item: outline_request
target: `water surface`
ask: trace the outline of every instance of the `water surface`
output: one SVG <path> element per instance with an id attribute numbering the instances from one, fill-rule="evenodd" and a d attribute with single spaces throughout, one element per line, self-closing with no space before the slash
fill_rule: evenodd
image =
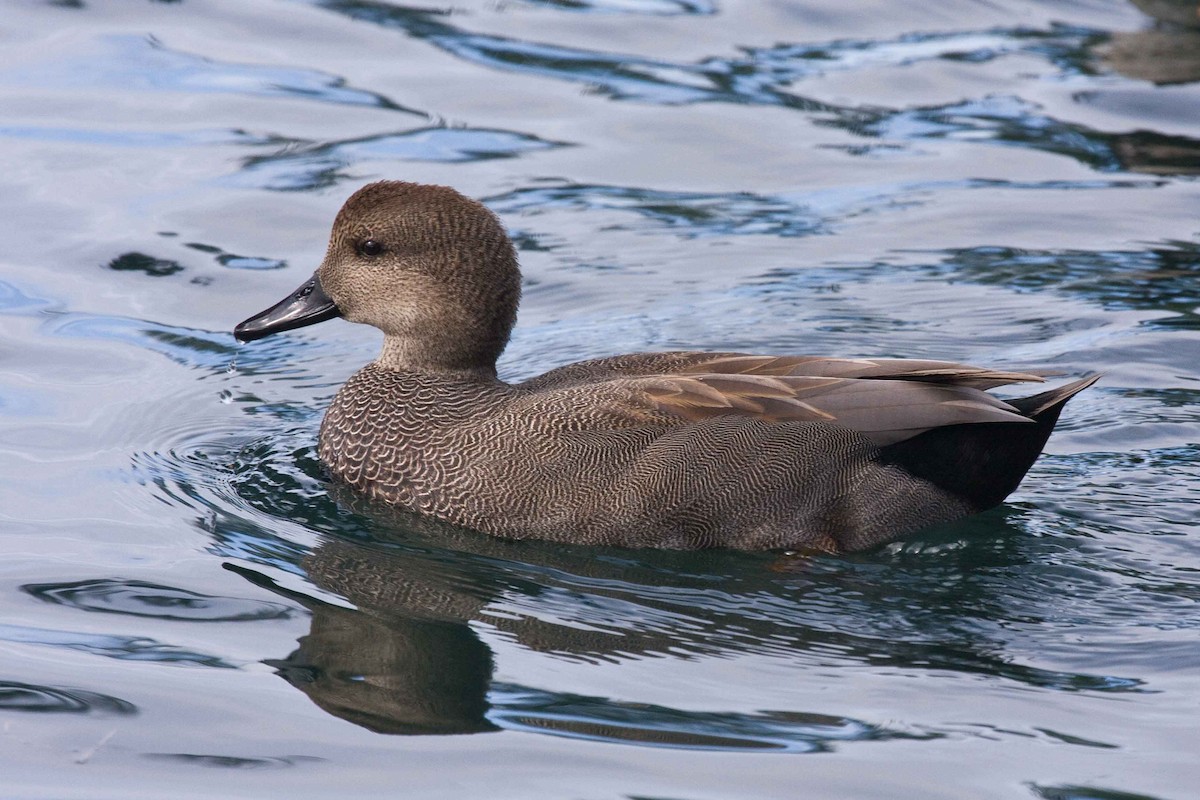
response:
<path id="1" fill-rule="evenodd" d="M 0 766 L 6 798 L 310 797 L 700 798 L 797 797 L 1171 799 L 1195 796 L 1200 704 L 1200 40 L 1193 3 L 1011 0 L 930 4 L 657 0 L 517 0 L 429 6 L 370 0 L 192 0 L 139 3 L 22 0 L 7 7 L 0 37 L 0 549 Z M 936 358 L 1106 377 L 1071 404 L 1045 455 L 1003 508 L 877 551 L 843 558 L 796 559 L 773 554 L 642 552 L 503 542 L 375 509 L 326 485 L 314 451 L 317 424 L 334 390 L 378 348 L 378 334 L 342 321 L 238 347 L 231 326 L 296 287 L 318 264 L 333 213 L 357 186 L 380 177 L 449 184 L 488 203 L 515 236 L 526 278 L 520 323 L 501 370 L 515 380 L 576 359 L 626 351 L 684 348 Z"/>

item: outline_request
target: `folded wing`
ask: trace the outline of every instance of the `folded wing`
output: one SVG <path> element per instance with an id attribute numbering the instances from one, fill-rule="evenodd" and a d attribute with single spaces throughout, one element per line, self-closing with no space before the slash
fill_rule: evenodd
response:
<path id="1" fill-rule="evenodd" d="M 881 447 L 903 441 L 935 428 L 963 424 L 997 422 L 1027 424 L 1031 421 L 1023 411 L 989 394 L 984 390 L 1012 383 L 1043 381 L 1038 373 L 995 370 L 947 361 L 872 358 L 834 358 L 810 356 L 766 356 L 732 353 L 668 352 L 625 355 L 578 363 L 550 372 L 522 385 L 536 396 L 558 395 L 564 403 L 582 396 L 576 392 L 584 386 L 596 412 L 618 425 L 635 425 L 654 420 L 697 421 L 724 415 L 742 415 L 770 422 L 804 421 L 834 424 L 858 431 Z"/>
<path id="2" fill-rule="evenodd" d="M 650 376 L 625 381 L 631 410 L 643 404 L 667 415 L 693 421 L 723 415 L 750 415 L 770 422 L 807 421 L 832 423 L 860 432 L 880 447 L 913 437 L 932 428 L 961 424 L 998 422 L 1028 424 L 1031 420 L 1010 405 L 970 385 L 955 385 L 947 375 L 944 383 L 928 383 L 912 377 L 900 379 L 816 377 L 812 376 L 698 373 Z M 993 377 L 972 376 L 969 381 L 992 381 L 1001 373 L 990 373 Z"/>

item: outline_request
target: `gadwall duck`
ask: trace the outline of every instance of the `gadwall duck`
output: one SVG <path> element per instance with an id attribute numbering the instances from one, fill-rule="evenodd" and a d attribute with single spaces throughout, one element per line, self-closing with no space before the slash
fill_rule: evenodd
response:
<path id="1" fill-rule="evenodd" d="M 497 536 L 628 547 L 861 550 L 995 506 L 1014 490 L 1042 449 L 1067 400 L 1097 380 L 1095 375 L 1031 397 L 1002 401 L 984 390 L 1041 377 L 940 361 L 753 355 L 723 352 L 669 352 L 622 355 L 574 363 L 516 385 L 497 378 L 496 363 L 515 321 L 521 286 L 515 249 L 498 219 L 482 205 L 446 187 L 383 180 L 354 192 L 337 215 L 324 261 L 314 276 L 291 296 L 236 326 L 235 337 L 244 342 L 340 316 L 384 331 L 383 352 L 339 389 L 320 427 L 319 455 L 332 477 L 377 500 Z"/>

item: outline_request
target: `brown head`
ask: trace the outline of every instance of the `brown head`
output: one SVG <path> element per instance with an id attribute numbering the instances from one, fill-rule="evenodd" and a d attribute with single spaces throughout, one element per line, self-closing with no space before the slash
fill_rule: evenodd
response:
<path id="1" fill-rule="evenodd" d="M 487 208 L 450 188 L 386 180 L 362 187 L 347 200 L 335 219 L 326 256 L 314 279 L 280 304 L 240 324 L 234 334 L 245 341 L 338 315 L 379 328 L 386 335 L 380 364 L 397 369 L 495 371 L 495 363 L 506 344 L 515 319 L 520 290 L 520 276 L 514 249 L 499 220 Z"/>

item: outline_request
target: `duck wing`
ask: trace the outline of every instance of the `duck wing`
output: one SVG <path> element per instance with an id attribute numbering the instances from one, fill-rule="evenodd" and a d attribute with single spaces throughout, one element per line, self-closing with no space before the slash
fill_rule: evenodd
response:
<path id="1" fill-rule="evenodd" d="M 942 385 L 968 387 L 982 390 L 1019 382 L 1042 382 L 1042 374 L 1030 372 L 1001 371 L 948 361 L 880 358 L 838 358 L 814 356 L 762 356 L 730 353 L 714 354 L 711 358 L 690 363 L 679 370 L 681 374 L 702 373 L 802 377 L 825 377 L 914 381 Z"/>
<path id="2" fill-rule="evenodd" d="M 815 356 L 769 356 L 738 353 L 715 353 L 688 351 L 630 354 L 583 361 L 557 368 L 520 384 L 527 389 L 540 390 L 606 381 L 625 376 L 679 375 L 739 375 L 793 377 L 827 377 L 918 381 L 928 383 L 986 389 L 1018 382 L 1041 382 L 1044 376 L 1035 372 L 1000 371 L 947 361 L 881 358 L 838 358 Z"/>
<path id="3" fill-rule="evenodd" d="M 901 379 L 855 378 L 696 372 L 687 374 L 657 375 L 616 381 L 623 391 L 606 395 L 629 416 L 642 416 L 648 411 L 683 420 L 694 421 L 730 415 L 754 417 L 769 422 L 824 422 L 855 430 L 880 447 L 908 439 L 934 428 L 973 423 L 1031 423 L 1030 419 L 1013 406 L 970 385 L 954 385 L 948 376 L 938 376 L 943 382 L 927 382 L 914 377 Z M 968 381 L 992 381 L 998 378 L 973 376 Z"/>
<path id="4" fill-rule="evenodd" d="M 1030 423 L 1025 411 L 986 393 L 986 389 L 1014 383 L 1044 381 L 1039 373 L 996 370 L 948 361 L 881 358 L 837 358 L 814 356 L 777 356 L 679 351 L 622 355 L 570 364 L 521 384 L 524 389 L 539 393 L 573 393 L 584 390 L 591 399 L 603 398 L 604 415 L 634 425 L 657 417 L 691 422 L 728 415 L 754 417 L 770 422 L 804 421 L 834 424 L 857 431 L 881 447 L 903 441 L 935 428 L 972 423 Z"/>

